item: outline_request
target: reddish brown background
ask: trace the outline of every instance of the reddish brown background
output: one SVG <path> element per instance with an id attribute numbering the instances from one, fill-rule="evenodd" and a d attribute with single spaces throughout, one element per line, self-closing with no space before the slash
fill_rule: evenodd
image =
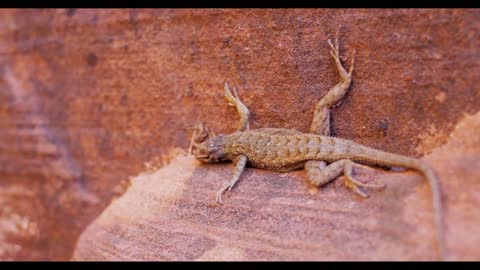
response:
<path id="1" fill-rule="evenodd" d="M 0 260 L 70 259 L 80 233 L 108 206 L 111 200 L 126 190 L 129 178 L 143 172 L 147 161 L 161 167 L 170 160 L 174 148 L 187 148 L 191 126 L 200 118 L 217 132 L 231 132 L 236 125 L 237 117 L 221 95 L 224 81 L 238 86 L 240 95 L 253 114 L 252 127 L 284 127 L 307 131 L 315 102 L 338 80 L 329 55 L 326 41 L 341 26 L 341 52 L 348 60 L 354 48 L 357 52 L 353 87 L 340 106 L 332 111 L 333 135 L 385 150 L 420 157 L 447 142 L 448 136 L 465 114 L 473 114 L 480 110 L 479 72 L 480 14 L 479 10 L 294 10 L 187 10 L 4 10 L 0 11 L 0 208 Z"/>

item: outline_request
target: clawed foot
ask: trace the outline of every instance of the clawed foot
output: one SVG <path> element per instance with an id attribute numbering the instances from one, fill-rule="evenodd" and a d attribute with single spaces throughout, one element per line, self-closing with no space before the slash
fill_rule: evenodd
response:
<path id="1" fill-rule="evenodd" d="M 225 91 L 225 97 L 227 98 L 229 106 L 237 106 L 238 102 L 240 101 L 238 96 L 236 87 L 234 85 L 233 90 L 233 94 L 228 85 L 228 83 L 225 83 L 224 89 Z"/>
<path id="2" fill-rule="evenodd" d="M 333 45 L 331 39 L 328 39 L 328 43 L 331 48 L 330 54 L 334 59 L 336 61 L 340 59 L 339 50 L 338 32 L 337 31 L 335 38 L 335 45 Z"/>
<path id="3" fill-rule="evenodd" d="M 217 193 L 216 197 L 216 201 L 221 204 L 223 204 L 222 196 L 224 192 L 225 193 L 231 191 L 231 190 L 233 187 L 234 186 L 230 183 L 226 183 Z"/>
<path id="4" fill-rule="evenodd" d="M 347 174 L 346 176 L 345 174 L 346 179 L 345 180 L 345 185 L 354 192 L 359 195 L 368 199 L 369 195 L 360 189 L 358 188 L 360 187 L 376 189 L 383 189 L 385 188 L 385 184 L 367 184 L 354 179 L 352 176 Z"/>
<path id="5" fill-rule="evenodd" d="M 328 43 L 331 48 L 330 54 L 336 63 L 339 70 L 341 74 L 345 74 L 346 72 L 342 65 L 340 60 L 341 58 L 339 52 L 339 40 L 338 35 L 339 37 L 339 31 L 337 31 L 335 37 L 335 44 L 332 44 L 332 40 L 328 39 Z M 354 50 L 352 56 L 351 64 L 347 75 L 351 75 L 353 71 L 354 67 L 356 52 L 356 50 Z"/>

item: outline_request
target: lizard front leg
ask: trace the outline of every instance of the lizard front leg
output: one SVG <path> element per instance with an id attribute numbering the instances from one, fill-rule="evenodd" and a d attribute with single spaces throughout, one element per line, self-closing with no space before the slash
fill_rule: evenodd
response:
<path id="1" fill-rule="evenodd" d="M 225 97 L 226 97 L 228 101 L 230 106 L 235 106 L 240 116 L 238 131 L 242 131 L 250 129 L 249 128 L 249 117 L 250 113 L 248 108 L 241 102 L 238 96 L 236 89 L 236 87 L 233 88 L 233 95 L 232 92 L 231 92 L 227 83 L 226 82 L 224 87 L 225 93 Z"/>
<path id="2" fill-rule="evenodd" d="M 232 178 L 229 182 L 225 183 L 223 187 L 217 192 L 216 200 L 218 203 L 223 204 L 222 197 L 223 193 L 224 193 L 231 190 L 237 182 L 239 179 L 246 165 L 247 161 L 247 157 L 242 155 L 236 157 L 234 161 L 235 163 L 235 167 Z"/>

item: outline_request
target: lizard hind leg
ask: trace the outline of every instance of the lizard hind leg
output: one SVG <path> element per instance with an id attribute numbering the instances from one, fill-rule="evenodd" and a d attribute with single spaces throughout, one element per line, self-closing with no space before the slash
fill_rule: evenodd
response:
<path id="1" fill-rule="evenodd" d="M 321 161 L 309 161 L 305 164 L 305 168 L 309 179 L 313 184 L 317 186 L 321 186 L 335 179 L 343 173 L 345 176 L 345 185 L 354 192 L 359 195 L 363 197 L 368 197 L 368 194 L 362 191 L 359 187 L 379 189 L 386 187 L 384 185 L 366 184 L 354 179 L 352 175 L 354 163 L 347 159 L 343 159 L 332 163 L 325 167 L 325 162 Z"/>
<path id="2" fill-rule="evenodd" d="M 321 134 L 319 135 L 330 136 L 330 120 L 329 109 L 343 98 L 347 92 L 351 84 L 353 70 L 354 66 L 355 50 L 353 54 L 350 67 L 348 71 L 345 69 L 341 62 L 339 51 L 338 31 L 337 31 L 334 45 L 329 38 L 328 43 L 331 49 L 330 53 L 336 65 L 337 71 L 340 76 L 340 82 L 328 91 L 326 95 L 315 105 L 314 114 L 310 128 L 310 133 Z"/>

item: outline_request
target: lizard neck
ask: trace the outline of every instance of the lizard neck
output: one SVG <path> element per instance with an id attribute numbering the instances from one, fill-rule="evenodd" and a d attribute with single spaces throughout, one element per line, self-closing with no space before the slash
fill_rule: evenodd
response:
<path id="1" fill-rule="evenodd" d="M 234 160 L 238 155 L 242 154 L 242 151 L 244 147 L 243 137 L 245 137 L 241 135 L 245 132 L 239 131 L 237 131 L 232 133 L 223 135 L 221 141 L 221 146 L 226 160 Z"/>

